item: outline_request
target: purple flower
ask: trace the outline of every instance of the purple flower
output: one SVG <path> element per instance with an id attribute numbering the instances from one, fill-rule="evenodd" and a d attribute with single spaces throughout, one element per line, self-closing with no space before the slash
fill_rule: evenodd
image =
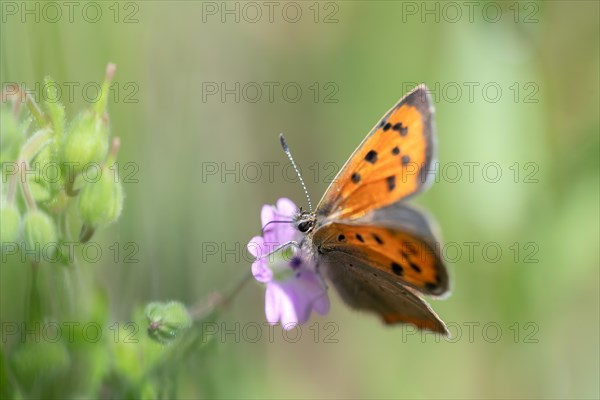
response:
<path id="1" fill-rule="evenodd" d="M 288 330 L 294 328 L 298 324 L 303 324 L 308 320 L 313 309 L 320 314 L 326 314 L 329 309 L 329 302 L 325 285 L 316 271 L 314 262 L 295 245 L 288 243 L 293 242 L 297 243 L 302 239 L 302 235 L 294 226 L 292 221 L 298 207 L 289 199 L 282 198 L 277 201 L 276 206 L 264 205 L 261 212 L 261 220 L 264 231 L 262 236 L 257 236 L 251 239 L 247 246 L 249 251 L 256 259 L 252 265 L 252 272 L 256 280 L 266 284 L 266 299 L 265 308 L 267 321 L 273 325 L 280 321 L 284 329 Z M 272 221 L 290 221 L 272 223 Z"/>

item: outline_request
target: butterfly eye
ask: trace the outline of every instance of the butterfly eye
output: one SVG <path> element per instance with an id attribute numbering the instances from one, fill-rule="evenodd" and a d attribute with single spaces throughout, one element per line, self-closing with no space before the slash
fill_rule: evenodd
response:
<path id="1" fill-rule="evenodd" d="M 304 222 L 300 222 L 297 227 L 300 232 L 305 233 L 311 229 L 312 225 L 312 221 L 302 221 Z"/>

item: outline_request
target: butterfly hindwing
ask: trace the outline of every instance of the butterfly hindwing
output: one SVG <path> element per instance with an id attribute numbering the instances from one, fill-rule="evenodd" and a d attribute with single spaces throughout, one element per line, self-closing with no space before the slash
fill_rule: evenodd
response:
<path id="1" fill-rule="evenodd" d="M 313 243 L 321 255 L 333 251 L 349 254 L 374 267 L 393 280 L 408 285 L 425 294 L 437 296 L 445 294 L 449 287 L 448 273 L 440 255 L 440 246 L 433 233 L 427 218 L 419 211 L 401 203 L 397 203 L 391 206 L 375 211 L 360 219 L 328 222 L 318 227 L 313 236 Z"/>
<path id="2" fill-rule="evenodd" d="M 350 306 L 357 309 L 373 312 L 380 316 L 386 324 L 407 323 L 412 324 L 419 328 L 441 333 L 447 336 L 448 332 L 444 324 L 425 302 L 408 288 L 404 287 L 390 279 L 364 261 L 342 252 L 332 251 L 323 256 L 323 270 L 344 301 Z"/>
<path id="3" fill-rule="evenodd" d="M 326 192 L 317 209 L 317 214 L 332 219 L 345 219 L 361 217 L 371 210 L 389 205 L 416 193 L 423 187 L 429 174 L 435 145 L 432 119 L 433 109 L 426 87 L 422 84 L 401 99 L 370 132 L 340 171 L 330 188 Z"/>

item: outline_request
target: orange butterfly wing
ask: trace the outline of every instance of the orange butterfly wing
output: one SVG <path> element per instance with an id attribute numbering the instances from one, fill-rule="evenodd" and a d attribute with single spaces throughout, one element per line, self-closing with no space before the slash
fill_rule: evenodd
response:
<path id="1" fill-rule="evenodd" d="M 433 108 L 425 85 L 420 85 L 400 100 L 369 133 L 341 170 L 317 207 L 317 215 L 331 219 L 351 219 L 360 217 L 372 210 L 386 206 L 416 193 L 423 187 L 427 179 L 430 165 L 433 157 L 434 139 L 432 118 Z"/>
<path id="2" fill-rule="evenodd" d="M 364 218 L 350 221 L 332 221 L 320 226 L 313 234 L 312 242 L 320 255 L 333 251 L 348 254 L 373 268 L 373 272 L 379 271 L 393 281 L 408 285 L 425 294 L 437 296 L 445 294 L 449 289 L 449 277 L 441 256 L 439 242 L 432 231 L 429 220 L 418 210 L 401 203 L 396 204 L 374 211 Z"/>
<path id="3" fill-rule="evenodd" d="M 445 335 L 450 335 L 445 325 L 431 308 L 417 295 L 408 288 L 398 284 L 383 274 L 373 279 L 373 272 L 371 267 L 360 260 L 345 253 L 332 251 L 323 256 L 323 271 L 335 287 L 342 298 L 347 304 L 356 309 L 374 312 L 381 317 L 386 324 L 407 323 L 412 324 L 421 329 L 425 329 Z"/>
<path id="4" fill-rule="evenodd" d="M 353 307 L 376 312 L 387 324 L 408 322 L 420 328 L 448 334 L 444 324 L 415 291 L 438 296 L 448 292 L 449 278 L 427 218 L 417 211 L 405 205 L 403 200 L 423 189 L 426 183 L 434 155 L 435 141 L 433 123 L 433 108 L 426 87 L 421 85 L 401 99 L 370 132 L 347 162 L 321 200 L 316 210 L 316 225 L 310 235 L 312 250 L 319 255 L 319 263 L 323 262 L 325 272 L 344 300 Z"/>

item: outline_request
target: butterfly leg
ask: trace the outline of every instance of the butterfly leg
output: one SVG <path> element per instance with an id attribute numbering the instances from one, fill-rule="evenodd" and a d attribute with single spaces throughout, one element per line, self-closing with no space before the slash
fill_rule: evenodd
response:
<path id="1" fill-rule="evenodd" d="M 275 249 L 267 254 L 264 255 L 257 258 L 259 259 L 268 257 L 273 254 L 287 247 L 288 246 L 293 246 L 297 248 L 298 249 L 300 249 L 300 245 L 298 242 L 294 241 L 289 241 L 279 246 Z"/>

